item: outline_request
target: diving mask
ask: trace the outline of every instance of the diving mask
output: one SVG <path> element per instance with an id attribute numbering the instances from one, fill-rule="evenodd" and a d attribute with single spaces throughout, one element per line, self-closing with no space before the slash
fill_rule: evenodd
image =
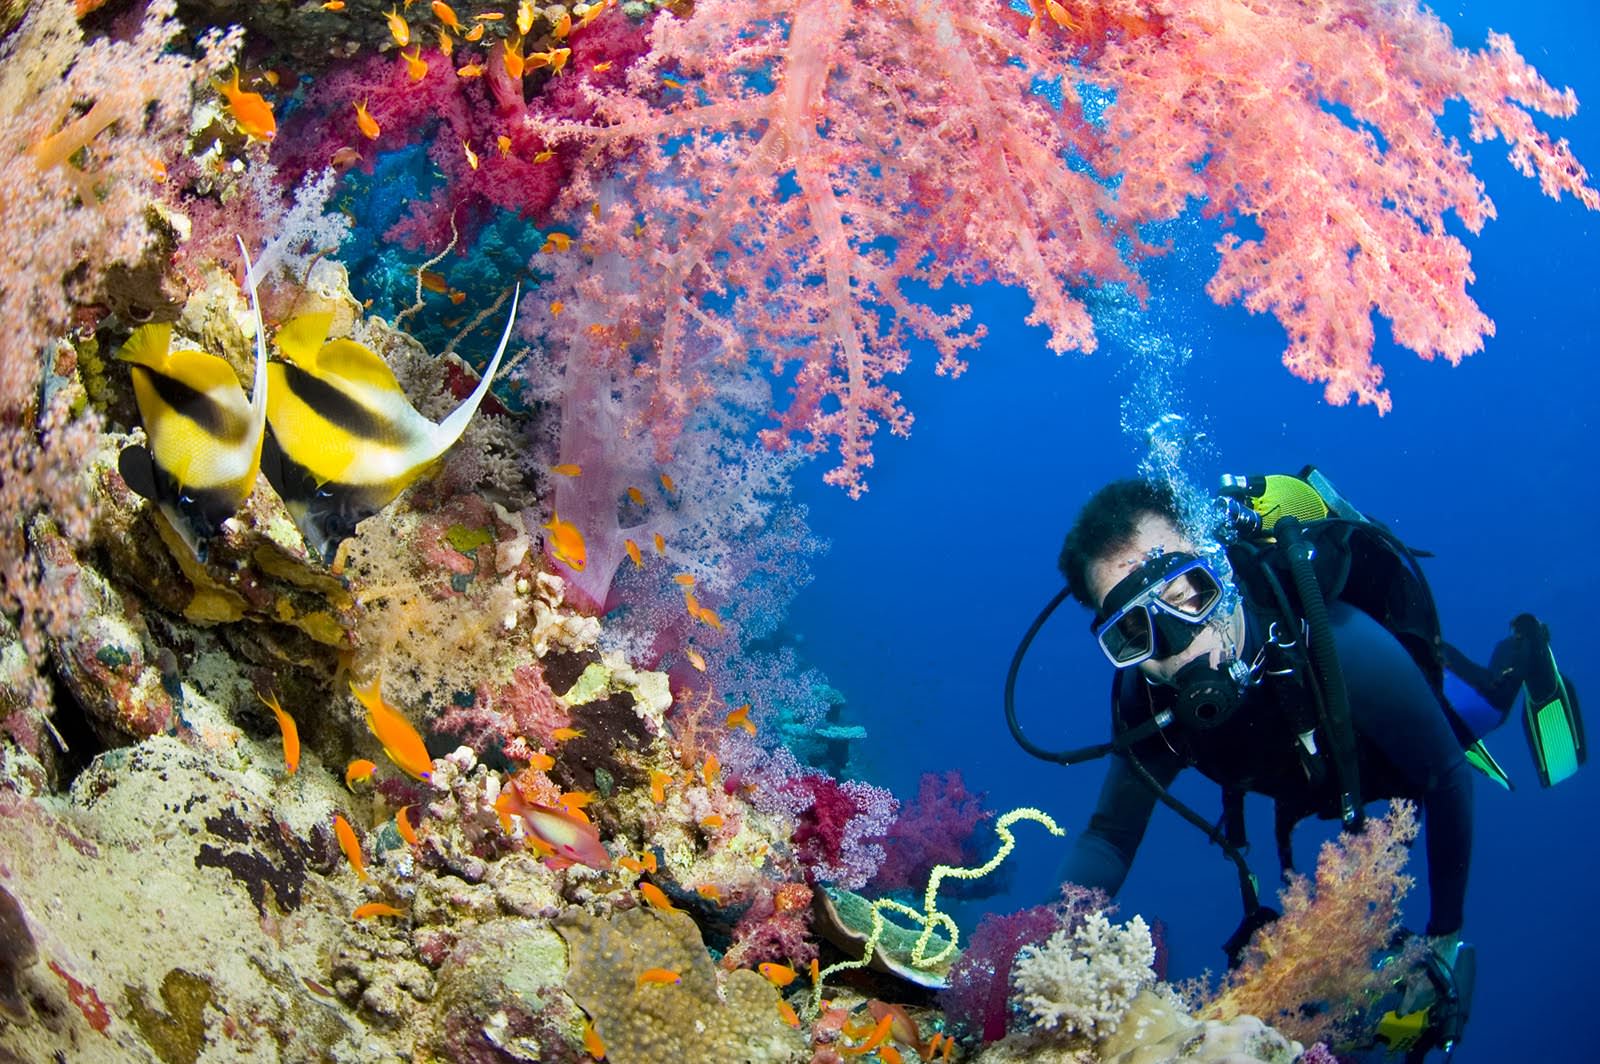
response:
<path id="1" fill-rule="evenodd" d="M 1127 668 L 1152 658 L 1167 658 L 1188 648 L 1224 599 L 1222 579 L 1206 560 L 1194 554 L 1180 551 L 1160 554 L 1141 565 L 1112 588 L 1100 613 L 1090 625 L 1102 650 L 1116 668 Z"/>

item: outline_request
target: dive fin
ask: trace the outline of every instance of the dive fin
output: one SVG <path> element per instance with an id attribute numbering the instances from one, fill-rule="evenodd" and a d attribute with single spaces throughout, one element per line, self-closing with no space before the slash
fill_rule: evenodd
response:
<path id="1" fill-rule="evenodd" d="M 1515 789 L 1509 775 L 1493 756 L 1480 738 L 1463 751 L 1464 757 L 1472 767 L 1508 791 Z"/>
<path id="2" fill-rule="evenodd" d="M 1586 760 L 1587 753 L 1583 727 L 1575 688 L 1557 667 L 1553 654 L 1546 645 L 1542 655 L 1548 662 L 1548 670 L 1540 669 L 1529 678 L 1523 689 L 1524 713 L 1524 729 L 1542 786 L 1548 788 L 1571 777 Z"/>

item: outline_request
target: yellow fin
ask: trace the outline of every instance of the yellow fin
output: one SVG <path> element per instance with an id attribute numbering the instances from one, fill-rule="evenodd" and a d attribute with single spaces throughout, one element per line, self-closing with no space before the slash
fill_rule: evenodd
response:
<path id="1" fill-rule="evenodd" d="M 317 356 L 315 367 L 302 366 L 324 380 L 335 376 L 343 383 L 356 386 L 356 394 L 365 389 L 375 389 L 400 394 L 404 394 L 391 368 L 374 352 L 364 345 L 348 339 L 337 339 L 324 344 Z M 352 389 L 340 388 L 348 394 Z"/>
<path id="2" fill-rule="evenodd" d="M 318 363 L 319 354 L 331 328 L 334 313 L 330 311 L 303 314 L 284 324 L 277 333 L 276 340 L 281 355 L 288 361 L 309 371 L 314 371 Z"/>
<path id="3" fill-rule="evenodd" d="M 144 325 L 134 331 L 118 353 L 118 359 L 144 366 L 156 371 L 166 373 L 166 367 L 171 341 L 172 325 L 169 321 Z"/>

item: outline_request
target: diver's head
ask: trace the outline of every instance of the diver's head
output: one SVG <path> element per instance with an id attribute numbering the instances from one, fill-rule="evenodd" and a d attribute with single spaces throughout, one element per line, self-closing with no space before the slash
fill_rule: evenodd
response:
<path id="1" fill-rule="evenodd" d="M 1176 501 L 1169 487 L 1142 481 L 1119 481 L 1097 492 L 1085 506 L 1064 544 L 1059 563 L 1074 596 L 1095 613 L 1092 628 L 1108 658 L 1119 667 L 1137 666 L 1154 682 L 1171 683 L 1183 667 L 1200 660 L 1219 670 L 1236 658 L 1243 635 L 1243 611 L 1218 550 L 1204 550 L 1181 530 Z"/>

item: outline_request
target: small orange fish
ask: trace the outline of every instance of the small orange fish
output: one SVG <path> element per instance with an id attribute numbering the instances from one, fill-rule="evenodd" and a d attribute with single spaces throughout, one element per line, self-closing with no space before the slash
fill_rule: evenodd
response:
<path id="1" fill-rule="evenodd" d="M 560 727 L 553 730 L 551 734 L 554 741 L 559 742 L 564 742 L 572 739 L 584 737 L 585 732 L 581 729 L 566 727 Z"/>
<path id="2" fill-rule="evenodd" d="M 865 1041 L 857 1045 L 846 1047 L 841 1052 L 846 1055 L 863 1055 L 872 1051 L 884 1043 L 888 1036 L 893 1017 L 885 1014 L 872 1028 Z"/>
<path id="3" fill-rule="evenodd" d="M 484 33 L 484 27 L 480 22 L 471 27 L 463 36 L 464 40 L 475 43 L 481 39 Z"/>
<path id="4" fill-rule="evenodd" d="M 342 172 L 353 167 L 361 162 L 362 157 L 358 149 L 350 146 L 341 146 L 334 151 L 330 157 L 330 164 L 338 171 Z"/>
<path id="5" fill-rule="evenodd" d="M 385 16 L 389 31 L 399 47 L 404 49 L 410 42 L 410 30 L 405 18 L 392 8 Z"/>
<path id="6" fill-rule="evenodd" d="M 678 573 L 673 576 L 673 581 L 681 586 L 690 587 L 694 586 L 695 582 L 695 578 L 692 574 L 686 573 Z"/>
<path id="7" fill-rule="evenodd" d="M 820 982 L 820 966 L 817 958 L 813 958 L 810 963 L 809 968 L 809 974 L 810 980 L 814 985 Z"/>
<path id="8" fill-rule="evenodd" d="M 462 27 L 454 10 L 442 0 L 433 0 L 431 7 L 432 12 L 442 25 L 456 33 L 462 33 Z"/>
<path id="9" fill-rule="evenodd" d="M 653 883 L 643 882 L 638 885 L 639 891 L 649 905 L 657 909 L 665 911 L 678 911 L 663 891 Z"/>
<path id="10" fill-rule="evenodd" d="M 486 12 L 474 16 L 476 20 L 485 22 L 490 21 L 499 21 L 504 19 L 504 14 L 501 12 Z"/>
<path id="11" fill-rule="evenodd" d="M 923 1061 L 930 1061 L 937 1052 L 940 1042 L 944 1036 L 942 1032 L 936 1032 L 920 1050 L 920 1056 Z"/>
<path id="12" fill-rule="evenodd" d="M 786 1001 L 780 998 L 777 1004 L 778 1011 L 781 1021 L 791 1027 L 799 1028 L 800 1024 L 800 1018 L 791 1005 Z"/>
<path id="13" fill-rule="evenodd" d="M 642 556 L 638 546 L 630 537 L 624 541 L 624 545 L 626 553 L 629 558 L 637 568 L 643 568 Z"/>
<path id="14" fill-rule="evenodd" d="M 421 81 L 427 74 L 430 65 L 420 57 L 421 47 L 419 42 L 411 52 L 401 51 L 400 55 L 407 67 L 407 73 L 410 80 L 415 81 Z"/>
<path id="15" fill-rule="evenodd" d="M 569 59 L 571 52 L 571 48 L 561 47 L 542 53 L 535 53 L 536 57 L 544 60 L 549 66 L 553 73 L 559 75 Z"/>
<path id="16" fill-rule="evenodd" d="M 555 252 L 564 252 L 571 247 L 571 235 L 559 232 L 547 233 L 545 245 L 540 250 L 546 253 Z"/>
<path id="17" fill-rule="evenodd" d="M 419 845 L 419 839 L 406 811 L 413 807 L 409 804 L 399 808 L 395 815 L 395 822 L 398 833 L 407 844 L 413 847 Z"/>
<path id="18" fill-rule="evenodd" d="M 668 495 L 676 494 L 676 489 L 675 482 L 669 474 L 663 472 L 659 476 L 660 484 Z"/>
<path id="19" fill-rule="evenodd" d="M 715 780 L 720 768 L 720 761 L 714 753 L 708 755 L 702 766 L 701 775 L 708 789 L 715 787 Z"/>
<path id="20" fill-rule="evenodd" d="M 482 76 L 484 72 L 483 67 L 479 64 L 474 62 L 465 64 L 457 69 L 456 73 L 459 78 L 473 78 Z"/>
<path id="21" fill-rule="evenodd" d="M 670 88 L 682 88 L 682 82 L 676 79 L 669 77 L 662 77 L 662 84 Z"/>
<path id="22" fill-rule="evenodd" d="M 242 132 L 250 139 L 272 140 L 276 133 L 276 123 L 271 106 L 261 94 L 241 90 L 239 68 L 235 67 L 231 82 L 227 85 L 213 83 L 226 100 L 229 113 Z"/>
<path id="23" fill-rule="evenodd" d="M 574 7 L 574 11 L 579 14 L 580 20 L 576 28 L 583 28 L 590 23 L 610 5 L 611 0 L 599 0 L 599 2 L 586 5 L 579 5 Z"/>
<path id="24" fill-rule="evenodd" d="M 703 623 L 719 631 L 722 630 L 722 625 L 719 615 L 714 611 L 706 607 L 700 607 L 698 610 L 693 612 L 694 616 Z"/>
<path id="25" fill-rule="evenodd" d="M 364 919 L 381 916 L 386 917 L 399 917 L 405 915 L 403 910 L 382 902 L 370 902 L 358 906 L 351 914 L 354 919 Z"/>
<path id="26" fill-rule="evenodd" d="M 439 49 L 446 58 L 450 57 L 453 53 L 454 43 L 453 39 L 445 29 L 441 28 L 437 31 L 438 43 Z"/>
<path id="27" fill-rule="evenodd" d="M 555 153 L 553 149 L 545 149 L 538 152 L 533 156 L 532 161 L 536 163 L 544 163 L 555 157 Z"/>
<path id="28" fill-rule="evenodd" d="M 790 985 L 794 980 L 797 974 L 793 968 L 783 964 L 769 961 L 759 964 L 757 969 L 759 973 L 774 985 L 781 988 Z"/>
<path id="29" fill-rule="evenodd" d="M 335 834 L 341 849 L 358 877 L 363 880 L 368 879 L 368 874 L 365 870 L 361 844 L 354 830 L 346 819 L 340 814 L 336 813 L 334 817 L 334 826 Z"/>
<path id="30" fill-rule="evenodd" d="M 665 786 L 673 777 L 668 773 L 653 768 L 650 772 L 651 778 L 650 786 L 652 799 L 657 805 L 665 802 Z"/>
<path id="31" fill-rule="evenodd" d="M 583 1044 L 586 1052 L 594 1059 L 598 1061 L 604 1061 L 606 1056 L 606 1048 L 596 1031 L 591 1021 L 586 1019 L 583 1026 Z"/>
<path id="32" fill-rule="evenodd" d="M 626 489 L 626 493 L 629 499 L 636 505 L 642 507 L 646 505 L 646 501 L 642 492 L 636 487 L 631 486 Z"/>
<path id="33" fill-rule="evenodd" d="M 425 781 L 430 778 L 433 763 L 420 733 L 399 711 L 384 701 L 381 694 L 381 672 L 368 687 L 363 688 L 350 680 L 351 691 L 367 710 L 367 725 L 382 746 L 386 754 L 395 765 L 414 778 Z"/>
<path id="34" fill-rule="evenodd" d="M 505 70 L 508 76 L 514 81 L 521 79 L 526 71 L 526 62 L 522 52 L 522 43 L 519 37 L 514 46 L 510 39 L 503 42 L 504 51 L 502 57 Z"/>
<path id="35" fill-rule="evenodd" d="M 535 11 L 531 0 L 520 0 L 516 17 L 516 23 L 519 34 L 526 36 L 530 31 L 534 22 Z"/>
<path id="36" fill-rule="evenodd" d="M 877 1047 L 877 1055 L 882 1064 L 903 1064 L 903 1057 L 892 1043 L 885 1043 Z"/>
<path id="37" fill-rule="evenodd" d="M 292 775 L 297 772 L 300 756 L 300 744 L 296 723 L 290 715 L 282 709 L 274 693 L 264 694 L 258 693 L 258 698 L 273 711 L 281 731 L 283 751 L 287 774 Z"/>
<path id="38" fill-rule="evenodd" d="M 725 725 L 730 728 L 742 728 L 750 735 L 756 734 L 756 726 L 748 719 L 751 703 L 745 703 L 725 717 Z"/>
<path id="39" fill-rule="evenodd" d="M 362 135 L 372 140 L 376 140 L 381 135 L 381 128 L 367 109 L 367 100 L 356 104 L 357 126 Z"/>
<path id="40" fill-rule="evenodd" d="M 723 904 L 720 889 L 714 884 L 704 884 L 697 887 L 696 891 L 698 895 L 719 905 Z"/>
<path id="41" fill-rule="evenodd" d="M 435 271 L 427 269 L 420 269 L 418 275 L 419 282 L 424 289 L 443 294 L 449 290 L 448 281 L 443 275 Z"/>
<path id="42" fill-rule="evenodd" d="M 571 812 L 586 808 L 599 798 L 598 793 L 591 791 L 574 791 L 570 792 L 563 792 L 558 798 L 556 803 L 558 807 Z"/>
<path id="43" fill-rule="evenodd" d="M 507 136 L 503 134 L 497 136 L 496 141 L 499 152 L 502 158 L 508 157 L 512 146 L 512 140 Z M 552 314 L 559 314 L 560 312 L 556 307 L 560 306 L 560 301 L 555 301 L 552 305 Z"/>
<path id="44" fill-rule="evenodd" d="M 463 140 L 462 144 L 465 156 L 471 169 L 477 171 L 479 164 L 479 158 L 470 146 L 469 141 Z"/>
<path id="45" fill-rule="evenodd" d="M 714 830 L 722 828 L 725 824 L 725 818 L 719 814 L 710 814 L 700 819 L 699 823 L 701 827 L 710 830 Z"/>
<path id="46" fill-rule="evenodd" d="M 663 968 L 650 968 L 639 974 L 638 981 L 638 986 L 651 985 L 678 985 L 681 981 L 681 976 L 677 971 Z"/>
<path id="47" fill-rule="evenodd" d="M 353 790 L 353 784 L 358 781 L 366 782 L 370 780 L 377 766 L 373 761 L 366 759 L 355 759 L 348 764 L 344 775 L 345 784 L 348 790 Z"/>
<path id="48" fill-rule="evenodd" d="M 580 464 L 574 463 L 563 463 L 551 467 L 552 472 L 562 476 L 571 477 L 579 477 L 582 473 L 582 468 Z"/>
<path id="49" fill-rule="evenodd" d="M 555 759 L 550 755 L 542 751 L 536 751 L 529 757 L 529 762 L 530 766 L 539 771 L 543 771 L 547 772 L 555 767 Z"/>
<path id="50" fill-rule="evenodd" d="M 653 537 L 654 545 L 656 552 L 660 555 L 665 556 L 666 548 L 664 537 L 659 533 L 655 533 Z"/>
<path id="51" fill-rule="evenodd" d="M 556 512 L 552 510 L 552 519 L 542 527 L 551 532 L 549 544 L 553 557 L 577 572 L 582 572 L 586 565 L 586 547 L 583 537 L 575 525 L 562 520 Z"/>
<path id="52" fill-rule="evenodd" d="M 618 859 L 618 863 L 628 870 L 638 874 L 643 874 L 646 870 L 646 866 L 643 861 L 631 856 L 625 856 Z"/>
<path id="53" fill-rule="evenodd" d="M 613 61 L 609 60 L 595 63 L 591 69 L 597 73 L 603 73 L 609 70 L 613 66 Z"/>
<path id="54" fill-rule="evenodd" d="M 703 656 L 693 648 L 685 648 L 684 652 L 690 663 L 697 671 L 704 672 L 707 670 L 707 664 Z"/>
<path id="55" fill-rule="evenodd" d="M 466 293 L 459 290 L 451 290 L 448 295 L 450 302 L 454 305 L 460 305 L 466 299 Z"/>
<path id="56" fill-rule="evenodd" d="M 346 5 L 344 0 L 329 0 L 321 5 L 322 9 L 332 12 L 344 11 Z"/>

